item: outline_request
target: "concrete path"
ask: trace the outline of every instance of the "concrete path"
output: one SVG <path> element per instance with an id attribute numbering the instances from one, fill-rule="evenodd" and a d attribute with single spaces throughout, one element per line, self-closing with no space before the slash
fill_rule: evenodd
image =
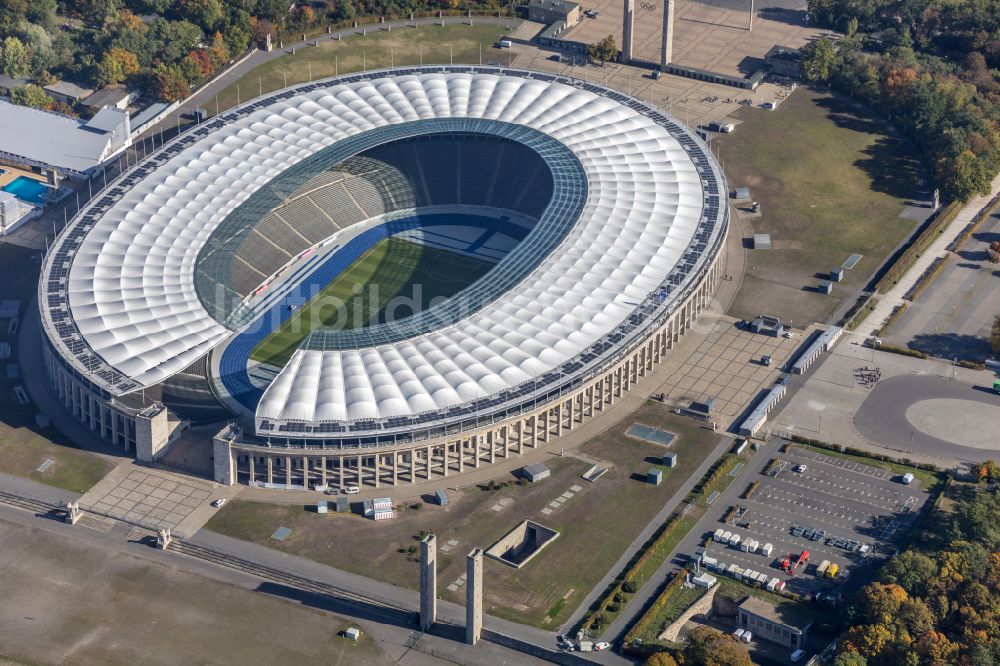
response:
<path id="1" fill-rule="evenodd" d="M 864 329 L 873 334 L 877 331 L 891 314 L 894 308 L 904 302 L 903 296 L 909 291 L 934 261 L 945 254 L 949 245 L 987 205 L 994 198 L 1000 193 L 1000 175 L 992 183 L 989 195 L 973 198 L 962 208 L 947 228 L 931 244 L 926 251 L 919 256 L 911 267 L 887 293 L 876 296 L 878 303 L 864 323 Z"/>

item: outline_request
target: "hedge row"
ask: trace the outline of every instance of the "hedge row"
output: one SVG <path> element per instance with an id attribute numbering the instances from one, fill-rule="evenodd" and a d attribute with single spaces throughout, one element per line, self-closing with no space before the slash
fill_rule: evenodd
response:
<path id="1" fill-rule="evenodd" d="M 898 282 L 912 266 L 918 257 L 922 255 L 937 236 L 944 232 L 947 227 L 953 220 L 960 209 L 957 203 L 953 202 L 938 210 L 934 219 L 892 265 L 878 283 L 876 287 L 876 291 L 883 294 Z"/>
<path id="2" fill-rule="evenodd" d="M 616 602 L 616 597 L 634 593 L 639 587 L 636 578 L 638 573 L 660 549 L 673 532 L 677 529 L 680 517 L 676 512 L 668 518 L 659 534 L 645 549 L 639 558 L 634 561 L 620 578 L 618 582 L 601 601 L 595 612 L 586 617 L 580 628 L 585 631 L 590 629 L 597 624 L 596 620 L 610 612 L 620 612 L 627 603 L 627 599 L 622 602 L 618 611 L 611 611 L 609 607 Z"/>
<path id="3" fill-rule="evenodd" d="M 925 359 L 929 358 L 928 354 L 908 347 L 894 345 L 882 342 L 878 344 L 878 350 L 921 359 Z"/>
<path id="4" fill-rule="evenodd" d="M 743 499 L 751 499 L 754 494 L 760 485 L 760 481 L 755 481 L 750 484 L 746 490 L 743 495 Z"/>
<path id="5" fill-rule="evenodd" d="M 973 220 L 952 242 L 947 249 L 952 252 L 957 252 L 965 242 L 976 230 L 983 220 L 989 217 L 1000 204 L 1000 194 L 995 198 L 981 210 Z"/>
<path id="6" fill-rule="evenodd" d="M 851 447 L 847 447 L 793 434 L 789 439 L 793 442 L 844 454 L 869 458 L 880 461 L 903 465 L 940 474 L 942 469 L 934 465 L 925 463 L 917 463 L 904 458 L 899 458 L 871 452 Z"/>
<path id="7" fill-rule="evenodd" d="M 907 302 L 902 304 L 895 306 L 889 316 L 878 330 L 876 335 L 879 337 L 885 335 L 890 328 L 906 310 L 908 306 Z"/>
<path id="8" fill-rule="evenodd" d="M 904 296 L 904 299 L 912 302 L 924 291 L 943 269 L 947 262 L 950 255 L 946 255 L 936 258 Z"/>

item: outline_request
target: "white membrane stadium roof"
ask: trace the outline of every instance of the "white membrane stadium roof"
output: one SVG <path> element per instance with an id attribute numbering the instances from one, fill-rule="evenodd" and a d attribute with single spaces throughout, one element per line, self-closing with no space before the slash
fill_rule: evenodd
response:
<path id="1" fill-rule="evenodd" d="M 534 128 L 562 142 L 577 156 L 586 173 L 589 193 L 582 215 L 563 242 L 516 288 L 456 324 L 419 337 L 381 346 L 345 351 L 297 351 L 265 393 L 257 409 L 257 420 L 320 422 L 408 416 L 470 401 L 523 383 L 575 356 L 617 325 L 666 278 L 691 243 L 705 205 L 701 176 L 682 145 L 663 126 L 612 99 L 561 83 L 492 73 L 438 71 L 349 82 L 337 82 L 266 104 L 236 122 L 212 131 L 156 168 L 106 210 L 81 241 L 68 273 L 69 306 L 80 335 L 101 359 L 138 386 L 150 386 L 176 373 L 233 334 L 207 312 L 194 291 L 195 259 L 213 231 L 230 212 L 285 169 L 344 138 L 380 126 L 431 118 L 464 117 L 501 120 Z"/>

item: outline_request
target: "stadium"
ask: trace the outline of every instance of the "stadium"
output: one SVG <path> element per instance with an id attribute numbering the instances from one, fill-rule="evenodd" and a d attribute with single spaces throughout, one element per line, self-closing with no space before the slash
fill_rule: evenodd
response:
<path id="1" fill-rule="evenodd" d="M 724 179 L 709 150 L 686 128 L 640 100 L 593 83 L 536 72 L 485 67 L 437 66 L 365 72 L 302 85 L 264 96 L 191 128 L 131 168 L 66 226 L 45 255 L 39 298 L 48 375 L 68 409 L 102 436 L 147 461 L 159 460 L 190 423 L 225 423 L 211 443 L 215 480 L 277 488 L 354 485 L 373 488 L 433 480 L 540 448 L 606 409 L 656 366 L 707 306 L 722 274 L 719 264 L 728 224 Z"/>

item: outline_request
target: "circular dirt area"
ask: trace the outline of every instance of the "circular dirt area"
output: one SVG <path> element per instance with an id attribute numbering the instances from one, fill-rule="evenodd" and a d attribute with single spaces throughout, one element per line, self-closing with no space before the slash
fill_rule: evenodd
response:
<path id="1" fill-rule="evenodd" d="M 969 461 L 980 461 L 1000 453 L 1000 398 L 986 386 L 973 386 L 941 377 L 925 375 L 900 375 L 880 381 L 871 392 L 855 415 L 855 426 L 859 433 L 871 441 L 894 449 L 941 458 Z"/>

